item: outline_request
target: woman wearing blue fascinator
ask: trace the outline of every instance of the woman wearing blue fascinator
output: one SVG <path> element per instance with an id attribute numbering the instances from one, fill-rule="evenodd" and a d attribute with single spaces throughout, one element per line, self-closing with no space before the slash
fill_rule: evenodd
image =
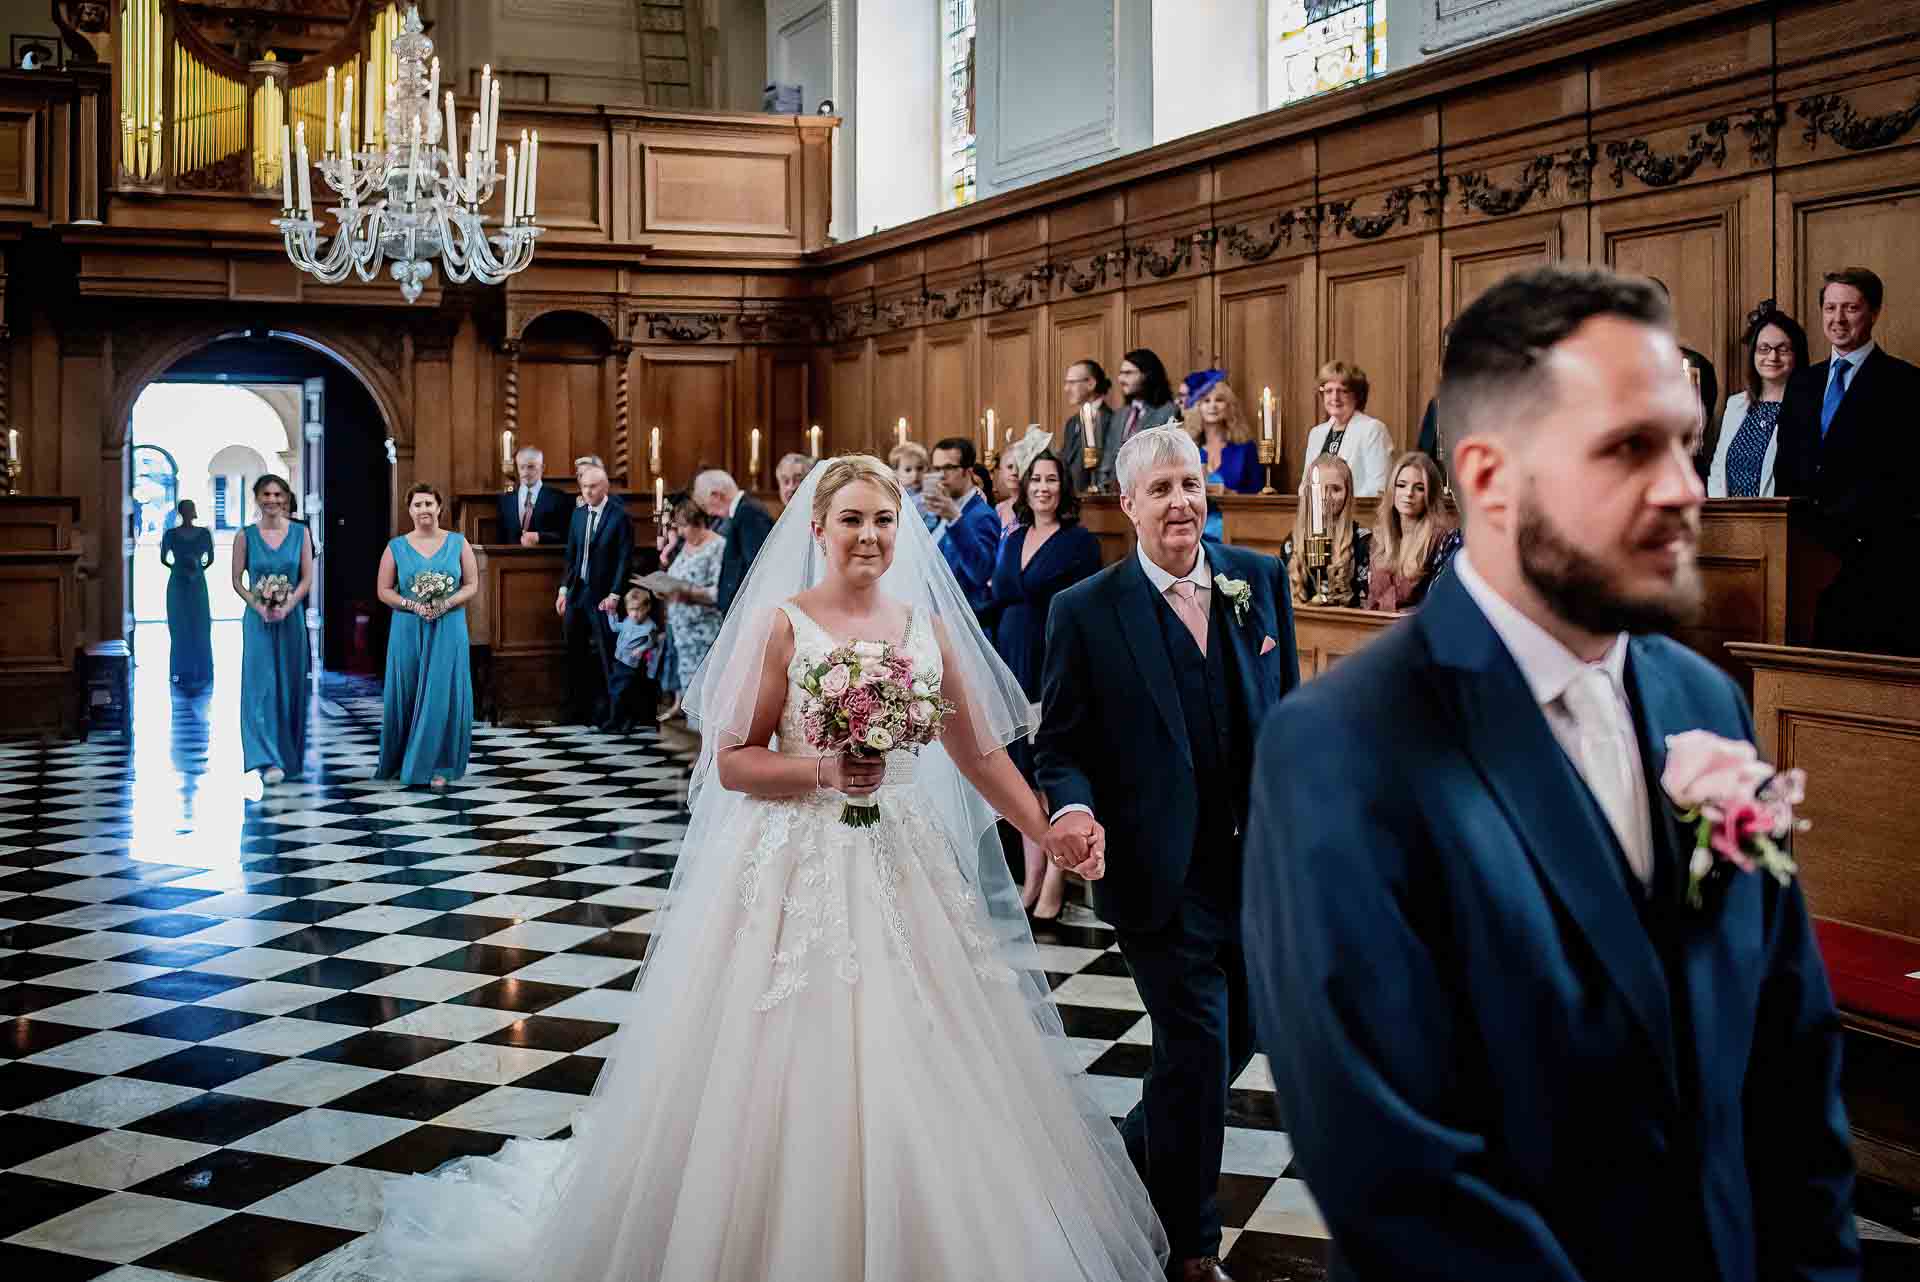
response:
<path id="1" fill-rule="evenodd" d="M 1223 371 L 1209 368 L 1189 375 L 1183 383 L 1187 406 L 1183 423 L 1200 448 L 1209 486 L 1219 486 L 1232 493 L 1258 493 L 1263 483 L 1252 427 Z M 1223 539 L 1224 522 L 1219 509 L 1210 507 L 1202 537 Z"/>

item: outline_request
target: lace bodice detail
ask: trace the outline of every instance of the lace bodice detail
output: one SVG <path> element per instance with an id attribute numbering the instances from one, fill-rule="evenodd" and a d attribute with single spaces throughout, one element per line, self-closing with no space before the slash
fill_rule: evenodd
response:
<path id="1" fill-rule="evenodd" d="M 810 757 L 819 755 L 807 742 L 803 716 L 807 695 L 799 683 L 806 670 L 842 645 L 798 607 L 789 603 L 781 606 L 794 630 L 794 653 L 787 670 L 787 695 L 778 726 L 775 749 L 783 754 Z M 933 634 L 916 611 L 910 613 L 901 646 L 913 661 L 915 671 L 942 674 L 940 649 Z M 887 754 L 886 785 L 903 783 L 912 777 L 914 758 L 910 752 L 898 751 Z"/>

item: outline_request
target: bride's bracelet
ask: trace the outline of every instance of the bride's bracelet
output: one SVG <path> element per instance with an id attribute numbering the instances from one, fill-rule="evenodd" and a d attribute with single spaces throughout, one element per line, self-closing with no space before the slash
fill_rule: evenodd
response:
<path id="1" fill-rule="evenodd" d="M 816 788 L 825 788 L 823 775 L 826 756 L 823 755 L 816 758 L 817 763 L 816 772 Z"/>

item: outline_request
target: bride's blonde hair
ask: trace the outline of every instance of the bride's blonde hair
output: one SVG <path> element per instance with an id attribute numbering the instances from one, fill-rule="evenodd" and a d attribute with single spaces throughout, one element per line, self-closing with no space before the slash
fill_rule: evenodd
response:
<path id="1" fill-rule="evenodd" d="M 869 482 L 889 495 L 897 509 L 904 502 L 902 489 L 891 468 L 877 457 L 856 453 L 835 458 L 826 465 L 817 484 L 813 499 L 812 515 L 815 525 L 824 525 L 838 491 L 857 482 Z"/>

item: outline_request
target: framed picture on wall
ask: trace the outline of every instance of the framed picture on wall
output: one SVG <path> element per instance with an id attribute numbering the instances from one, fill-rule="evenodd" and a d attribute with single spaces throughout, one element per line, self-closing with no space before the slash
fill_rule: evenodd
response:
<path id="1" fill-rule="evenodd" d="M 62 43 L 54 36 L 12 34 L 10 38 L 10 66 L 17 69 L 57 69 L 61 66 L 62 54 Z"/>

